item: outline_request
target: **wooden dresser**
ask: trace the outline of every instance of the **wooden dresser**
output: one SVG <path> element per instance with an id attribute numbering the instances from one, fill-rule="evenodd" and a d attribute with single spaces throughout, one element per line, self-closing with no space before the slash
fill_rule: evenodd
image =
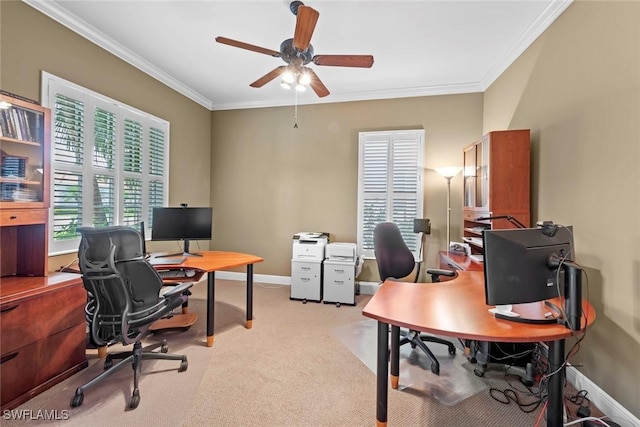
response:
<path id="1" fill-rule="evenodd" d="M 0 277 L 0 374 L 1 410 L 12 409 L 84 368 L 88 365 L 86 358 L 86 322 L 84 314 L 84 306 L 86 302 L 86 293 L 79 275 L 68 273 L 51 273 L 47 276 L 31 277 Z"/>

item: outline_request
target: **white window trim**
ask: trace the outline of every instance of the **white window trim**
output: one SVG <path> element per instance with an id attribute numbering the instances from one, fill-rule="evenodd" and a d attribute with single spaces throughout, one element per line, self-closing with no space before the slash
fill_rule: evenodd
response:
<path id="1" fill-rule="evenodd" d="M 365 259 L 375 259 L 375 254 L 373 249 L 368 249 L 364 247 L 364 227 L 363 218 L 364 210 L 363 171 L 363 145 L 367 137 L 374 136 L 389 137 L 389 150 L 391 150 L 394 138 L 410 133 L 414 133 L 418 142 L 418 149 L 416 170 L 417 178 L 416 203 L 417 217 L 420 217 L 424 211 L 424 184 L 423 180 L 424 148 L 424 129 L 413 129 L 411 130 L 391 131 L 359 132 L 358 169 L 357 234 L 357 239 L 360 255 Z M 417 261 L 420 258 L 421 244 L 419 238 L 416 243 L 416 248 L 412 251 Z M 387 188 L 387 206 L 392 207 L 392 193 L 388 191 L 391 185 L 391 180 L 389 178 Z M 386 221 L 391 221 L 392 209 L 388 209 Z M 392 168 L 389 169 L 388 175 L 392 175 Z M 388 161 L 392 163 L 393 159 L 391 155 Z"/>
<path id="2" fill-rule="evenodd" d="M 41 77 L 41 95 L 42 105 L 52 110 L 50 128 L 52 133 L 51 140 L 51 164 L 49 180 L 50 184 L 50 200 L 48 237 L 49 243 L 49 256 L 77 252 L 80 238 L 57 242 L 53 241 L 54 187 L 54 177 L 55 167 L 53 157 L 54 153 L 55 105 L 55 93 L 75 93 L 85 101 L 85 110 L 97 106 L 105 110 L 115 113 L 119 124 L 117 134 L 116 155 L 121 157 L 124 137 L 124 129 L 120 124 L 126 118 L 131 118 L 143 122 L 145 130 L 144 140 L 148 141 L 149 128 L 152 126 L 163 130 L 166 136 L 165 147 L 163 183 L 163 205 L 167 206 L 169 198 L 169 164 L 170 142 L 170 123 L 167 121 L 59 77 L 42 70 Z M 116 168 L 114 174 L 116 185 L 115 211 L 114 224 L 122 223 L 122 198 L 118 195 L 122 193 L 124 180 L 126 173 L 120 168 Z M 90 226 L 92 217 L 92 203 L 83 203 L 83 225 Z M 148 202 L 147 195 L 143 195 L 143 203 L 142 210 L 145 221 L 145 235 L 149 235 L 151 224 L 145 219 L 148 211 Z M 84 176 L 92 176 L 94 172 L 90 157 L 82 166 L 74 168 L 82 171 Z M 86 184 L 83 189 L 83 200 L 93 200 L 92 187 Z M 141 178 L 145 181 L 149 180 L 148 162 L 144 161 L 142 167 Z M 93 138 L 87 138 L 86 152 L 90 154 L 93 144 Z M 93 120 L 90 120 L 84 134 L 93 134 Z M 70 168 L 66 163 L 64 168 Z"/>

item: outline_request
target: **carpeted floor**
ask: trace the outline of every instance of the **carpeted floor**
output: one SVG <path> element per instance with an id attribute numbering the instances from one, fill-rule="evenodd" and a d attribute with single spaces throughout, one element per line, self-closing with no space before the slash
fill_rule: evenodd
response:
<path id="1" fill-rule="evenodd" d="M 90 350 L 90 367 L 17 408 L 35 413 L 39 410 L 69 411 L 67 420 L 50 421 L 42 420 L 21 421 L 3 419 L 2 426 L 30 426 L 52 424 L 67 426 L 227 426 L 375 426 L 375 374 L 335 332 L 341 328 L 351 327 L 367 320 L 360 312 L 371 296 L 356 296 L 356 307 L 289 301 L 289 286 L 254 284 L 254 327 L 248 331 L 244 326 L 245 283 L 241 282 L 216 280 L 216 317 L 215 344 L 211 349 L 205 346 L 205 283 L 196 284 L 190 302 L 191 311 L 199 313 L 199 321 L 187 332 L 162 334 L 169 341 L 169 352 L 188 354 L 189 366 L 187 372 L 177 373 L 178 361 L 156 361 L 145 365 L 140 383 L 141 399 L 139 407 L 132 411 L 125 410 L 132 386 L 132 372 L 127 368 L 87 392 L 82 407 L 70 409 L 69 403 L 77 386 L 101 371 L 102 365 Z M 438 401 L 424 385 L 436 380 L 428 369 L 424 369 L 424 376 L 417 382 L 407 381 L 401 371 L 402 390 L 389 390 L 388 426 L 459 426 L 463 425 L 534 426 L 543 406 L 531 406 L 529 414 L 499 391 L 507 390 L 519 399 L 521 404 L 537 400 L 514 377 L 506 381 L 503 373 L 487 372 L 482 389 L 454 404 L 446 405 Z M 375 352 L 375 342 L 364 336 L 357 345 Z M 575 390 L 567 389 L 566 395 L 574 394 Z M 414 368 L 421 369 L 419 362 Z"/>

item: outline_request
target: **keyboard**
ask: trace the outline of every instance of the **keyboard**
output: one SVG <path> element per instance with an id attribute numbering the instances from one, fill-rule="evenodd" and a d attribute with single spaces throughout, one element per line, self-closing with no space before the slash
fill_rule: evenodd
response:
<path id="1" fill-rule="evenodd" d="M 157 270 L 158 273 L 162 279 L 174 279 L 191 277 L 195 275 L 195 270 L 173 269 L 168 269 L 166 270 Z"/>

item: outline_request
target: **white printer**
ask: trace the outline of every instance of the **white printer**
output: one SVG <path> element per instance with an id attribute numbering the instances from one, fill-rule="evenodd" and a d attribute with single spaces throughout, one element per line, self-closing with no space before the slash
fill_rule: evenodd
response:
<path id="1" fill-rule="evenodd" d="M 291 288 L 290 299 L 295 300 L 302 300 L 304 304 L 308 301 L 313 301 L 318 302 L 322 301 L 322 264 L 325 258 L 325 249 L 329 240 L 329 234 L 321 232 L 300 232 L 293 235 L 292 254 L 291 281 Z"/>
<path id="2" fill-rule="evenodd" d="M 328 242 L 328 233 L 308 232 L 294 233 L 293 240 L 293 254 L 292 258 L 295 260 L 318 260 L 322 261 L 325 257 L 325 248 Z"/>
<path id="3" fill-rule="evenodd" d="M 346 243 L 338 242 L 327 244 L 325 252 L 325 260 L 323 270 L 323 281 L 324 303 L 335 303 L 338 307 L 340 304 L 355 305 L 355 298 L 356 290 L 355 277 L 357 277 L 359 264 L 357 253 L 357 245 L 354 243 Z"/>

